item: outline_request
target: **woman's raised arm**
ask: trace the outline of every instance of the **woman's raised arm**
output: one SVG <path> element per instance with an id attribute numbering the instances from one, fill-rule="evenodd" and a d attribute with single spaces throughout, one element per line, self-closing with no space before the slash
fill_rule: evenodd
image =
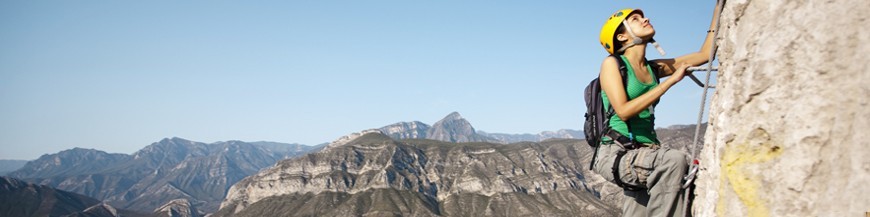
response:
<path id="1" fill-rule="evenodd" d="M 715 28 L 719 18 L 719 14 L 721 11 L 720 5 L 716 5 L 714 9 L 713 15 L 710 26 L 707 31 L 706 37 L 699 51 L 680 56 L 672 59 L 658 59 L 651 61 L 657 69 L 659 79 L 660 78 L 669 76 L 673 74 L 678 66 L 684 63 L 693 66 L 698 66 L 708 62 L 710 57 L 712 46 Z"/>

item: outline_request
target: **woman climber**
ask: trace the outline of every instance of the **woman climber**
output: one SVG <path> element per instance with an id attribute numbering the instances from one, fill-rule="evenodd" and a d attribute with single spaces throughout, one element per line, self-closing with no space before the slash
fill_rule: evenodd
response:
<path id="1" fill-rule="evenodd" d="M 597 159 L 594 163 L 594 171 L 608 180 L 624 188 L 625 199 L 623 209 L 623 216 L 671 216 L 680 215 L 684 207 L 683 177 L 687 174 L 687 154 L 683 151 L 661 147 L 655 132 L 654 119 L 654 109 L 660 97 L 683 78 L 688 67 L 700 65 L 709 62 L 713 38 L 714 26 L 717 22 L 719 10 L 717 6 L 705 40 L 698 52 L 688 54 L 671 59 L 658 59 L 649 61 L 645 58 L 647 44 L 652 44 L 664 55 L 661 49 L 653 38 L 656 32 L 648 19 L 640 9 L 626 9 L 615 12 L 605 23 L 600 34 L 601 45 L 612 55 L 605 58 L 601 66 L 599 78 L 602 91 L 602 97 L 605 108 L 612 106 L 614 113 L 605 123 L 609 123 L 609 129 L 605 130 L 597 154 Z M 657 79 L 668 77 L 662 82 Z"/>

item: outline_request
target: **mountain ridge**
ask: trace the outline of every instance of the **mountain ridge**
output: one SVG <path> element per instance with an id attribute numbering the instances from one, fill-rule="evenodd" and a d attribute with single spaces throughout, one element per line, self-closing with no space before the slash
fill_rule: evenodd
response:
<path id="1" fill-rule="evenodd" d="M 178 199 L 187 199 L 206 210 L 215 211 L 228 188 L 237 181 L 266 167 L 270 166 L 281 159 L 301 154 L 319 147 L 295 145 L 279 148 L 277 143 L 264 146 L 237 141 L 216 142 L 209 144 L 174 137 L 162 139 L 149 145 L 130 155 L 118 154 L 111 154 L 91 149 L 72 149 L 45 155 L 39 159 L 30 162 L 23 168 L 9 174 L 13 177 L 85 195 L 106 201 L 116 207 L 149 212 L 171 200 Z"/>
<path id="2" fill-rule="evenodd" d="M 367 132 L 344 144 L 296 158 L 282 160 L 274 166 L 244 179 L 231 187 L 216 216 L 304 215 L 333 216 L 358 215 L 377 215 L 383 213 L 420 216 L 483 215 L 497 210 L 485 208 L 466 210 L 472 206 L 486 206 L 482 204 L 471 205 L 461 201 L 489 201 L 504 208 L 528 215 L 544 213 L 561 216 L 579 215 L 578 210 L 586 210 L 585 214 L 616 215 L 618 209 L 608 203 L 600 202 L 601 188 L 608 192 L 611 187 L 584 169 L 591 157 L 591 149 L 581 140 L 572 139 L 550 140 L 543 143 L 528 142 L 507 144 L 480 142 L 455 143 L 424 139 L 396 140 L 378 132 Z M 264 213 L 259 211 L 281 209 L 278 204 L 299 208 L 292 212 Z M 536 201 L 521 207 L 513 201 L 522 198 L 532 198 Z M 307 204 L 329 204 L 330 210 L 320 210 Z M 370 201 L 369 196 L 389 201 L 405 201 L 397 203 Z"/>
<path id="3" fill-rule="evenodd" d="M 111 154 L 91 149 L 73 149 L 42 157 L 29 163 L 35 163 L 20 170 L 32 172 L 15 174 L 26 180 L 86 195 L 103 200 L 116 207 L 148 212 L 165 205 L 171 200 L 182 199 L 206 213 L 215 212 L 229 196 L 230 188 L 250 176 L 279 165 L 282 159 L 311 157 L 307 153 L 353 149 L 357 150 L 354 155 L 364 155 L 365 150 L 376 149 L 381 146 L 355 146 L 357 139 L 377 134 L 381 141 L 386 142 L 382 147 L 401 146 L 406 143 L 423 144 L 435 143 L 443 145 L 462 147 L 468 149 L 460 151 L 470 155 L 485 154 L 491 150 L 475 150 L 467 147 L 502 145 L 509 147 L 525 144 L 550 144 L 555 141 L 568 141 L 579 132 L 570 130 L 544 131 L 538 134 L 501 134 L 478 131 L 456 111 L 430 126 L 418 121 L 400 122 L 382 127 L 349 134 L 328 143 L 312 146 L 261 141 L 257 142 L 245 142 L 234 140 L 210 143 L 196 142 L 177 137 L 165 138 L 151 144 L 130 155 Z M 375 191 L 363 190 L 365 194 L 388 195 L 383 200 L 398 195 L 414 196 L 423 200 L 409 203 L 420 204 L 420 208 L 431 209 L 433 213 L 440 213 L 450 197 L 436 197 L 428 199 L 426 195 L 420 192 L 410 194 L 389 190 L 387 185 L 386 191 Z M 586 180 L 589 174 L 578 177 L 584 185 L 591 189 L 590 193 L 600 200 L 612 202 L 615 192 L 607 189 L 607 183 Z M 312 192 L 311 198 L 334 197 L 356 197 L 337 190 L 333 195 L 321 195 L 322 191 Z M 52 164 L 63 154 L 79 152 L 85 156 L 72 157 L 73 161 L 61 161 L 70 163 Z M 692 141 L 684 138 L 689 133 L 681 133 L 680 129 L 665 128 L 656 130 L 674 131 L 678 133 L 660 135 L 679 136 L 678 142 Z M 495 197 L 502 198 L 527 197 L 522 195 L 506 195 L 500 194 L 483 194 L 487 198 Z M 510 136 L 527 138 L 532 142 L 507 142 Z M 80 167 L 91 169 L 69 172 L 68 167 Z M 537 190 L 526 186 L 517 190 L 528 192 Z M 455 198 L 479 198 L 473 194 Z M 36 169 L 36 165 L 49 165 Z M 438 201 L 439 205 L 433 205 L 433 201 Z M 181 210 L 187 209 L 180 204 Z"/>
<path id="4" fill-rule="evenodd" d="M 482 216 L 544 215 L 553 216 L 618 216 L 623 197 L 621 189 L 588 170 L 592 150 L 583 140 L 550 138 L 540 142 L 523 142 L 504 144 L 489 142 L 449 142 L 423 138 L 393 138 L 402 131 L 386 131 L 381 127 L 350 134 L 332 142 L 327 149 L 295 158 L 282 160 L 274 166 L 242 180 L 231 187 L 216 216 L 253 216 L 274 215 L 297 216 L 399 215 L 422 216 Z M 664 147 L 687 151 L 691 144 L 695 125 L 656 128 Z M 408 129 L 411 121 L 387 126 Z M 423 129 L 418 121 L 416 129 Z M 528 205 L 518 201 L 532 201 Z"/>
<path id="5" fill-rule="evenodd" d="M 582 131 L 567 129 L 562 129 L 555 131 L 545 131 L 535 134 L 528 134 L 489 133 L 475 129 L 472 124 L 462 117 L 459 112 L 452 112 L 432 125 L 431 126 L 419 121 L 399 122 L 382 127 L 377 129 L 382 133 L 398 140 L 407 139 L 429 139 L 442 141 L 459 143 L 464 142 L 491 142 L 504 144 L 528 141 L 537 142 L 555 138 L 561 138 L 584 139 Z"/>

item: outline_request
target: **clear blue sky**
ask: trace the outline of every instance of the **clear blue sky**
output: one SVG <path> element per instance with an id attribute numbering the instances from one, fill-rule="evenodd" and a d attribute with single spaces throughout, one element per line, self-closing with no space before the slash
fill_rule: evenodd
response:
<path id="1" fill-rule="evenodd" d="M 596 39 L 602 24 L 611 13 L 623 7 L 642 7 L 658 32 L 656 37 L 671 57 L 698 50 L 706 33 L 715 1 L 290 1 L 13 1 L 0 1 L 0 159 L 34 159 L 43 154 L 79 147 L 129 154 L 165 137 L 178 137 L 207 143 L 226 140 L 271 141 L 312 145 L 330 141 L 349 133 L 414 119 L 430 124 L 457 110 L 479 130 L 504 133 L 535 133 L 546 130 L 581 129 L 584 110 L 582 89 L 597 73 L 602 59 L 607 55 Z M 659 126 L 695 123 L 702 90 L 686 79 L 665 96 L 657 112 Z M 651 48 L 648 58 L 660 58 Z"/>

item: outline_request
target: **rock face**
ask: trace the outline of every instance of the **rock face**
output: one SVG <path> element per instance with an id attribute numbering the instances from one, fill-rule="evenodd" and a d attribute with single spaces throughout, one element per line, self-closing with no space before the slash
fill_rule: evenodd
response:
<path id="1" fill-rule="evenodd" d="M 864 131 L 870 127 L 870 111 L 868 104 L 870 73 L 870 28 L 869 0 L 806 1 L 758 0 L 727 1 L 721 18 L 719 59 L 721 63 L 716 92 L 711 103 L 710 124 L 701 158 L 702 171 L 697 182 L 697 196 L 693 209 L 696 216 L 864 216 L 870 209 L 870 141 L 870 137 Z"/>
<path id="2" fill-rule="evenodd" d="M 605 182 L 587 170 L 592 150 L 581 140 L 551 140 L 540 143 L 495 144 L 491 143 L 450 143 L 432 140 L 395 140 L 375 130 L 356 134 L 332 144 L 323 151 L 281 161 L 275 166 L 248 177 L 231 187 L 216 216 L 613 216 L 619 214 L 619 209 L 598 197 L 615 198 L 615 186 Z"/>

